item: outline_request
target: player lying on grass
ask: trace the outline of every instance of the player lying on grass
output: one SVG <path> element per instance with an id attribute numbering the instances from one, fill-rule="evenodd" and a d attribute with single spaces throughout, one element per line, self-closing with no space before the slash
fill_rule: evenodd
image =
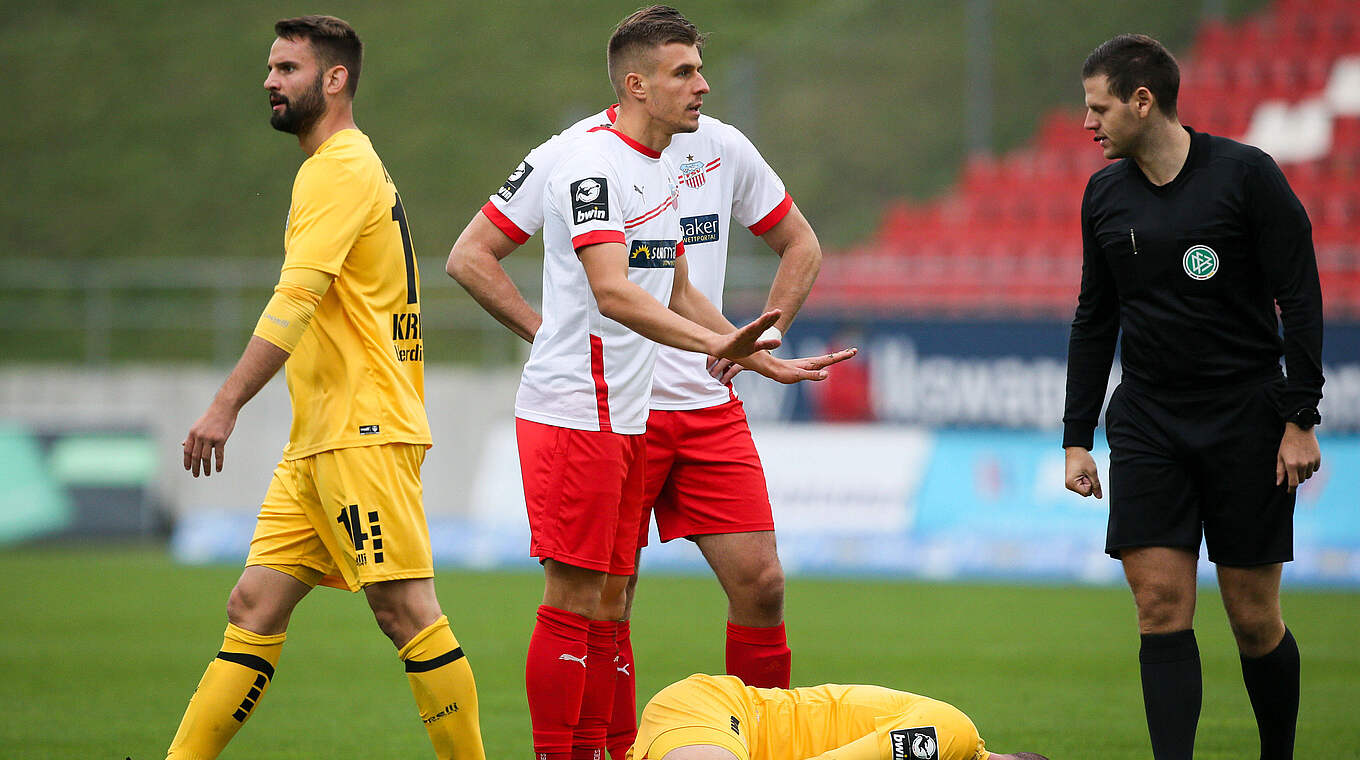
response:
<path id="1" fill-rule="evenodd" d="M 1035 753 L 998 754 L 987 751 L 971 719 L 950 704 L 919 695 L 871 685 L 826 685 L 788 690 L 747 687 L 736 677 L 695 674 L 660 691 L 643 709 L 636 742 L 627 758 L 636 760 L 1048 760 Z"/>

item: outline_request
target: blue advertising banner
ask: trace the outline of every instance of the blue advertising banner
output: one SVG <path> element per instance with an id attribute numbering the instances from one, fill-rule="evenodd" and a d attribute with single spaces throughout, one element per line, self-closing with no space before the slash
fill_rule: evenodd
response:
<path id="1" fill-rule="evenodd" d="M 1040 431 L 942 430 L 890 425 L 808 425 L 754 424 L 753 433 L 765 466 L 783 564 L 790 574 L 881 575 L 935 579 L 981 578 L 1021 582 L 1122 583 L 1121 566 L 1104 553 L 1108 501 L 1081 497 L 1063 488 L 1064 455 L 1050 434 Z M 1360 587 L 1360 435 L 1320 435 L 1323 468 L 1299 489 L 1295 517 L 1295 561 L 1285 565 L 1287 583 Z M 477 568 L 537 566 L 528 555 L 529 538 L 512 428 L 508 425 L 489 434 L 474 489 L 475 513 L 456 519 L 431 517 L 429 525 L 437 562 Z M 240 561 L 251 538 L 253 515 L 194 513 L 177 524 L 173 543 L 177 556 L 187 561 Z M 653 531 L 643 555 L 644 572 L 663 570 L 704 571 L 704 560 L 691 542 L 681 539 L 662 544 Z M 1108 451 L 1098 433 L 1095 455 L 1101 476 L 1108 476 Z M 1201 553 L 1201 574 L 1210 579 L 1213 570 Z"/>
<path id="2" fill-rule="evenodd" d="M 1062 323 L 913 320 L 852 321 L 808 316 L 799 319 L 779 355 L 812 355 L 851 345 L 862 348 L 856 359 L 833 368 L 831 378 L 822 383 L 781 386 L 744 372 L 734 383 L 752 419 L 776 421 L 875 422 L 954 428 L 1059 429 L 1064 400 L 1068 325 Z M 1326 383 L 1321 407 L 1326 431 L 1360 431 L 1360 324 L 1327 325 L 1323 356 Z M 1107 392 L 1116 387 L 1121 370 L 1116 358 Z"/>

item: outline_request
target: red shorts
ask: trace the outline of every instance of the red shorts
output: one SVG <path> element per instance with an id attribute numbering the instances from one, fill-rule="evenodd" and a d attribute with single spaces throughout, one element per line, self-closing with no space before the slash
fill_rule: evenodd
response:
<path id="1" fill-rule="evenodd" d="M 720 405 L 696 410 L 651 410 L 647 424 L 646 441 L 646 483 L 638 547 L 647 545 L 648 511 L 654 512 L 661 541 L 702 535 L 774 530 L 774 524 L 763 468 L 750 433 L 742 403 L 735 399 Z"/>
<path id="2" fill-rule="evenodd" d="M 645 461 L 645 436 L 564 428 L 516 418 L 516 431 L 531 538 L 530 555 L 542 559 L 553 559 L 569 565 L 619 575 L 634 573 L 638 524 L 641 519 Z"/>

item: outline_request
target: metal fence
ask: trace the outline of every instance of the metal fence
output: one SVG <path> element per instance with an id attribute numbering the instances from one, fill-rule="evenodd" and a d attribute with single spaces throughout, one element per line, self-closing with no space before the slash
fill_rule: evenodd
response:
<path id="1" fill-rule="evenodd" d="M 128 362 L 205 363 L 228 366 L 237 360 L 279 275 L 280 259 L 271 258 L 195 261 L 184 259 L 33 261 L 0 258 L 0 355 L 5 363 L 30 362 L 101 366 Z M 443 259 L 421 259 L 422 327 L 428 362 L 495 366 L 518 363 L 526 356 L 527 346 L 482 310 L 445 272 Z M 737 251 L 729 262 L 729 305 L 749 311 L 758 308 L 778 259 L 771 255 L 752 255 Z M 541 259 L 527 250 L 504 260 L 505 266 L 531 303 L 539 303 L 541 284 Z"/>

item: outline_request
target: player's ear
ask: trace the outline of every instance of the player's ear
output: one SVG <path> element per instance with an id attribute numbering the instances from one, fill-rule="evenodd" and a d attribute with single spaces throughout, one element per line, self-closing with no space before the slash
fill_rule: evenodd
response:
<path id="1" fill-rule="evenodd" d="M 1151 114 L 1156 105 L 1156 98 L 1146 86 L 1141 86 L 1136 89 L 1131 98 L 1130 102 L 1140 117 L 1145 117 Z"/>
<path id="2" fill-rule="evenodd" d="M 647 93 L 647 82 L 641 75 L 635 72 L 628 72 L 624 78 L 624 91 L 629 95 L 640 101 L 646 99 Z"/>
<path id="3" fill-rule="evenodd" d="M 327 95 L 334 96 L 339 94 L 345 91 L 348 81 L 348 71 L 346 67 L 342 65 L 334 65 L 323 74 L 323 89 Z"/>

